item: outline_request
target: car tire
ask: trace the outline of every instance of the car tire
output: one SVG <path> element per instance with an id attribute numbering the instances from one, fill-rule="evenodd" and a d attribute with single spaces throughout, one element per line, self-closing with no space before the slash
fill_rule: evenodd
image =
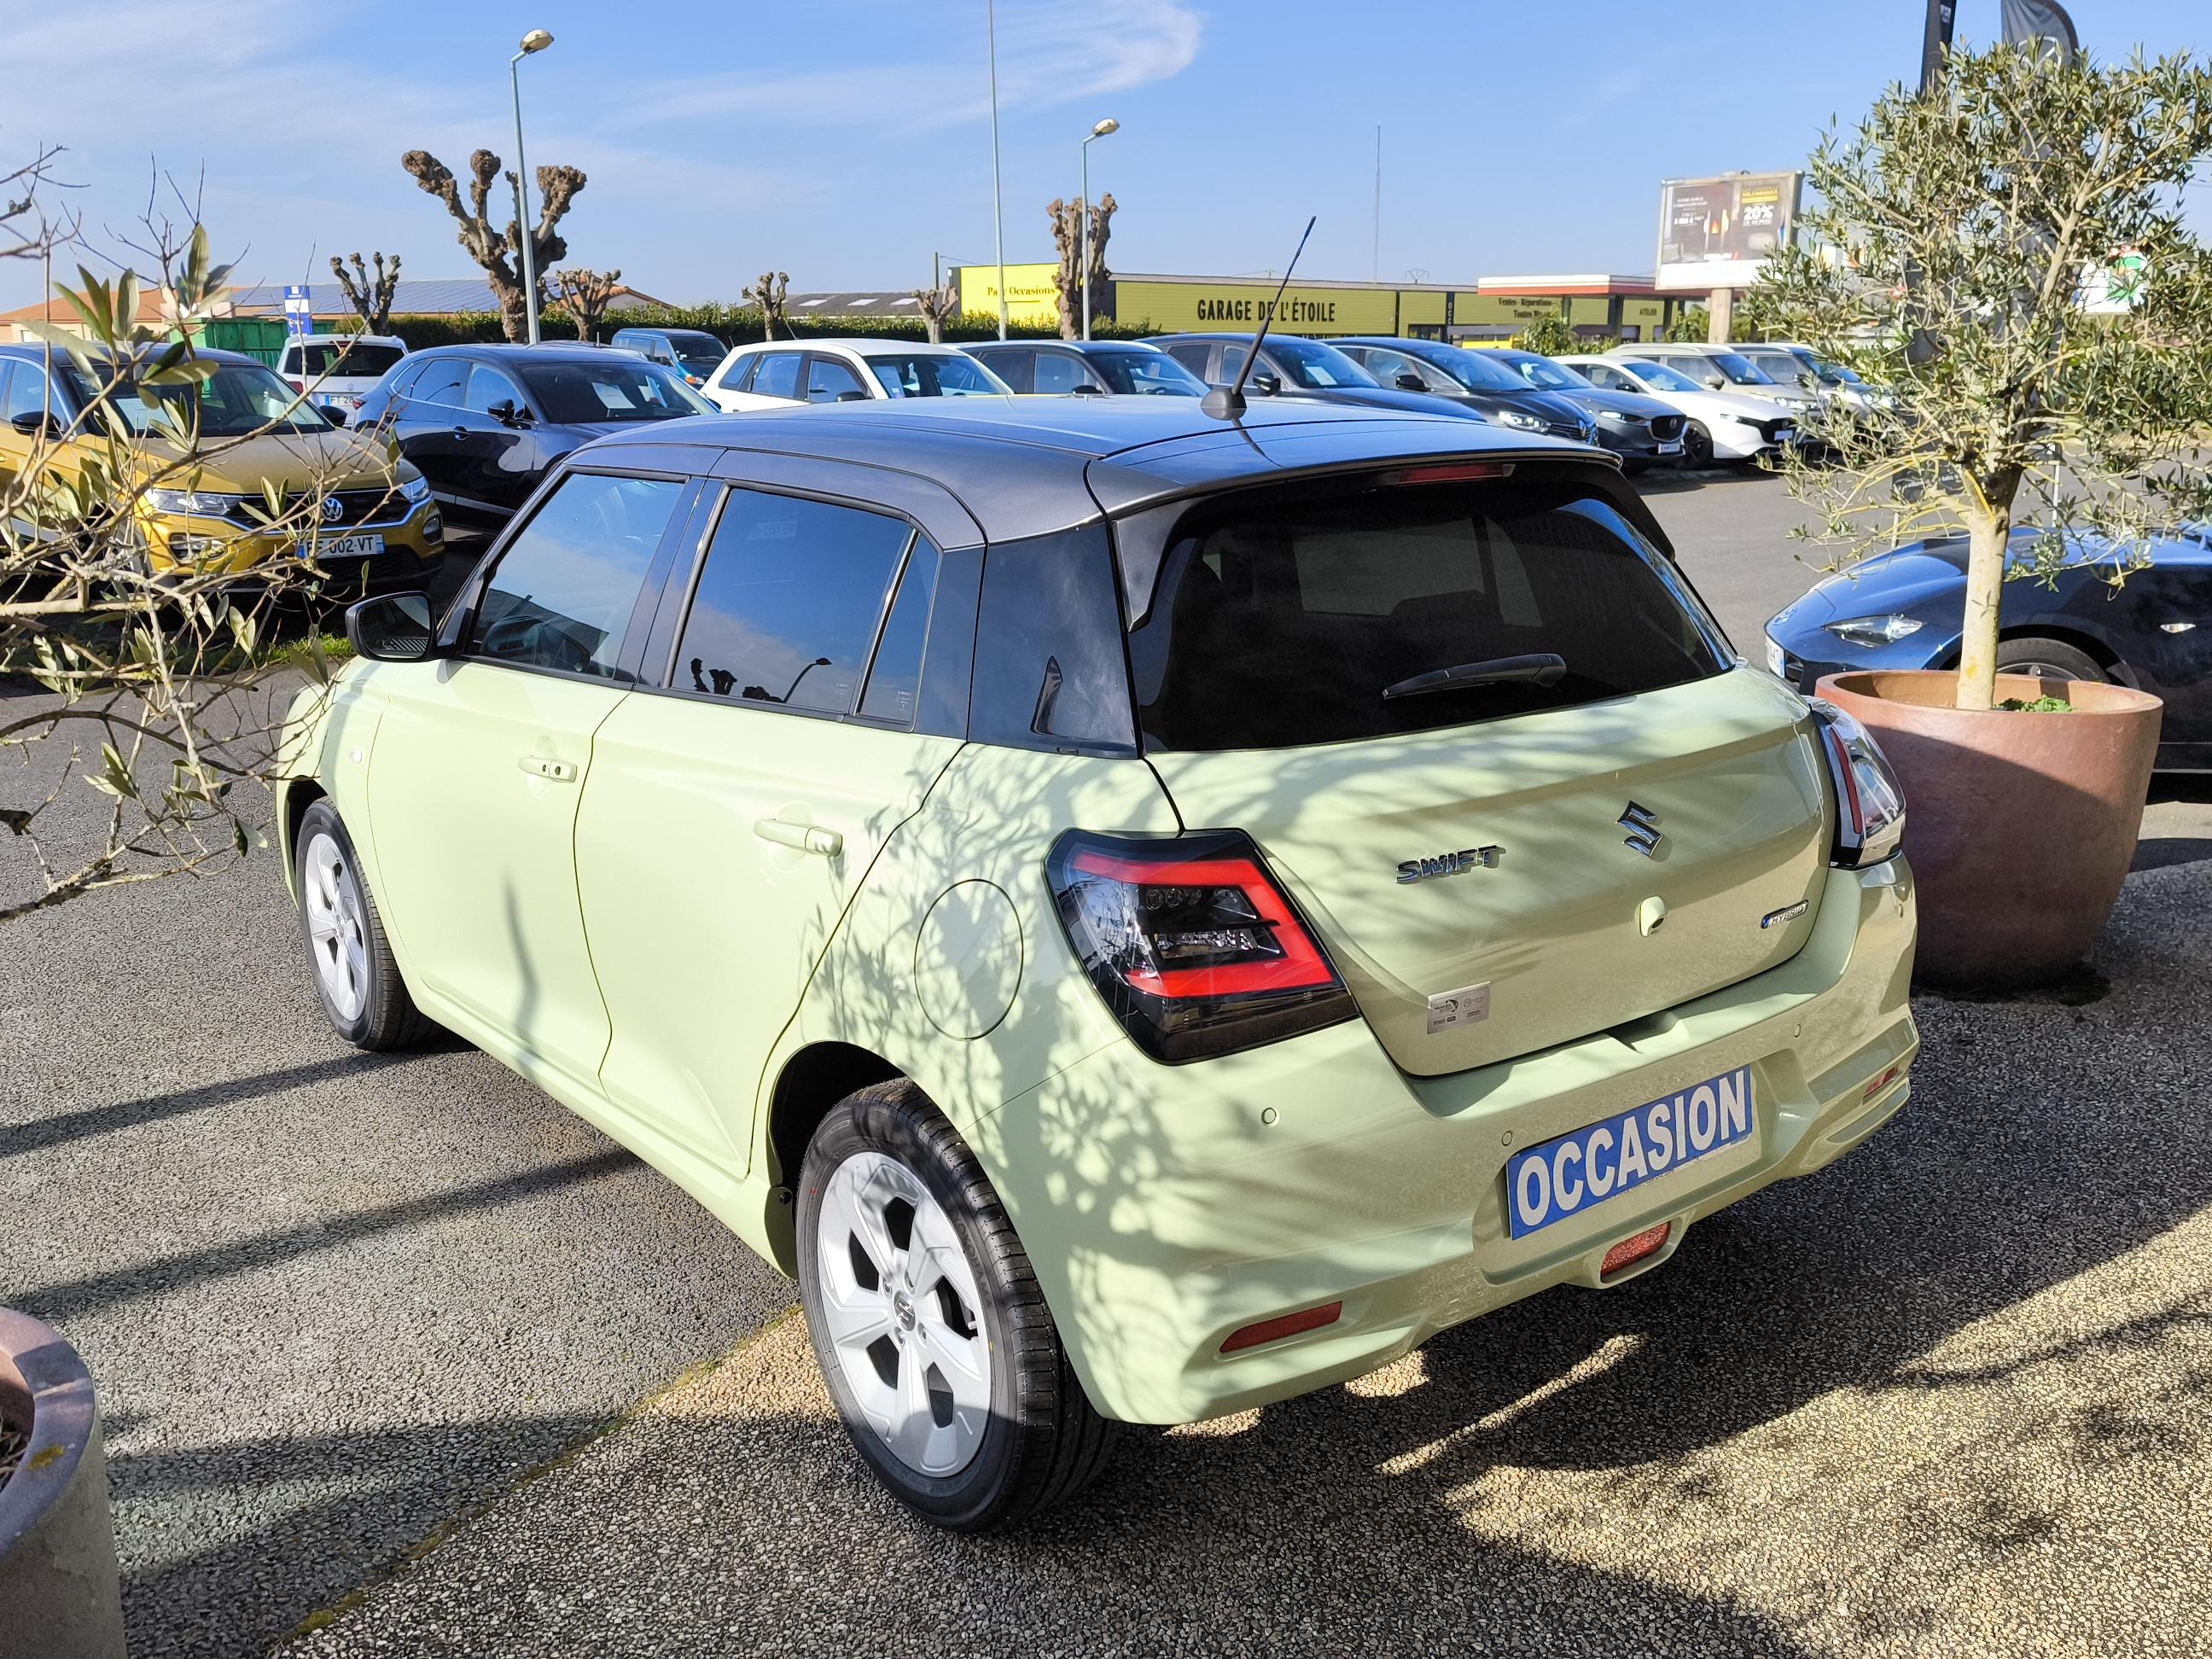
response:
<path id="1" fill-rule="evenodd" d="M 349 1043 L 366 1051 L 386 1051 L 417 1046 L 437 1029 L 416 1007 L 398 968 L 374 900 L 342 819 L 327 799 L 309 805 L 295 838 L 301 933 L 318 997 L 333 1029 Z"/>
<path id="2" fill-rule="evenodd" d="M 1684 449 L 1680 465 L 1684 470 L 1698 470 L 1713 465 L 1714 447 L 1710 430 L 1700 422 L 1690 420 L 1685 427 L 1683 440 Z"/>
<path id="3" fill-rule="evenodd" d="M 1074 1373 L 1023 1246 L 977 1158 L 916 1085 L 898 1079 L 848 1095 L 817 1127 L 804 1158 L 796 1218 L 799 1295 L 822 1374 L 854 1446 L 881 1483 L 917 1516 L 949 1530 L 977 1533 L 1009 1526 L 1074 1496 L 1105 1467 L 1118 1427 L 1095 1411 Z"/>
<path id="4" fill-rule="evenodd" d="M 2021 636 L 2002 641 L 1999 645 L 1997 673 L 2038 674 L 2048 678 L 2103 683 L 2110 679 L 2109 672 L 2088 653 L 2063 641 L 2041 636 Z"/>

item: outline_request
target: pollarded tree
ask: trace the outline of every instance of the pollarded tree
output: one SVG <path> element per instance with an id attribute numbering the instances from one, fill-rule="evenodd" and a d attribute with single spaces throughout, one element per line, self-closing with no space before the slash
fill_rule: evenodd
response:
<path id="1" fill-rule="evenodd" d="M 386 335 L 402 261 L 398 253 L 391 257 L 388 267 L 380 251 L 372 254 L 374 270 L 356 251 L 351 257 L 353 269 L 349 273 L 340 257 L 331 256 L 330 264 L 349 305 L 362 319 L 363 332 L 372 335 Z"/>
<path id="2" fill-rule="evenodd" d="M 1757 323 L 1856 369 L 1876 393 L 1866 409 L 1832 408 L 1824 464 L 1787 463 L 1792 493 L 1815 510 L 1811 538 L 1836 550 L 1838 564 L 1921 536 L 1964 532 L 1970 546 L 1957 706 L 1991 708 L 2009 536 L 2017 520 L 2075 526 L 2123 580 L 2154 538 L 2212 514 L 2212 484 L 2201 451 L 2212 396 L 2212 258 L 2184 227 L 2179 198 L 2212 147 L 2212 70 L 2185 57 L 2104 67 L 2002 46 L 1948 58 L 1941 84 L 1926 97 L 1893 86 L 1850 137 L 1828 136 L 1809 161 L 1817 204 L 1799 222 L 1810 237 L 1767 262 L 1751 305 Z M 2012 573 L 2051 572 L 2068 556 L 2066 538 L 2052 536 L 2012 560 Z"/>
<path id="3" fill-rule="evenodd" d="M 613 296 L 620 290 L 620 270 L 599 272 L 580 267 L 550 273 L 550 280 L 555 293 L 576 325 L 580 340 L 595 341 Z"/>
<path id="4" fill-rule="evenodd" d="M 470 159 L 471 182 L 468 206 L 463 207 L 457 180 L 447 167 L 426 150 L 407 151 L 401 163 L 422 190 L 441 200 L 459 227 L 457 240 L 487 276 L 500 307 L 507 339 L 520 343 L 527 337 L 526 299 L 518 259 L 522 246 L 520 228 L 512 216 L 500 229 L 489 214 L 494 182 L 505 178 L 510 205 L 515 199 L 516 174 L 502 171 L 499 156 L 480 149 Z M 539 167 L 536 171 L 539 213 L 531 234 L 541 307 L 546 276 L 567 254 L 568 248 L 556 228 L 588 180 L 580 170 L 566 167 Z"/>
<path id="5" fill-rule="evenodd" d="M 789 279 L 787 272 L 770 271 L 763 273 L 753 284 L 743 289 L 740 297 L 758 308 L 762 317 L 765 340 L 773 340 L 779 324 L 790 334 L 785 310 Z"/>
<path id="6" fill-rule="evenodd" d="M 1057 260 L 1054 279 L 1061 337 L 1073 340 L 1080 335 L 1084 283 L 1082 233 L 1085 204 L 1079 197 L 1070 202 L 1056 198 L 1046 209 L 1052 223 Z M 1091 208 L 1088 280 L 1091 290 L 1091 312 L 1094 322 L 1106 313 L 1106 246 L 1116 204 L 1109 191 Z"/>
<path id="7" fill-rule="evenodd" d="M 940 288 L 911 290 L 918 313 L 925 326 L 928 343 L 934 344 L 941 343 L 945 322 L 958 312 L 958 295 L 956 288 L 949 284 Z"/>

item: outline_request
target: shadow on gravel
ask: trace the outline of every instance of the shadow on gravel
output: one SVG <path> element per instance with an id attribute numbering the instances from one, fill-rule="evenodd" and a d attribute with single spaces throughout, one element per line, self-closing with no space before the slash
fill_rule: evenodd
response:
<path id="1" fill-rule="evenodd" d="M 275 1231 L 212 1249 L 167 1255 L 137 1267 L 26 1290 L 15 1296 L 14 1304 L 52 1323 L 137 1299 L 172 1292 L 202 1281 L 258 1269 L 469 1212 L 491 1209 L 559 1188 L 617 1175 L 637 1163 L 628 1152 L 617 1149 L 303 1225 Z"/>

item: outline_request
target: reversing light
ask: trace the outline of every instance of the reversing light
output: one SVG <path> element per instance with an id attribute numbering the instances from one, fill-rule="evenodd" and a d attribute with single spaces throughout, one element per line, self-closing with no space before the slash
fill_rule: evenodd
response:
<path id="1" fill-rule="evenodd" d="M 1671 1231 L 1671 1221 L 1650 1228 L 1617 1243 L 1606 1253 L 1601 1262 L 1600 1278 L 1607 1277 L 1654 1254 L 1664 1246 Z"/>
<path id="2" fill-rule="evenodd" d="M 1338 1300 L 1311 1309 L 1249 1325 L 1234 1332 L 1222 1343 L 1220 1352 L 1227 1354 L 1324 1327 L 1339 1321 L 1342 1311 L 1342 1302 Z"/>
<path id="3" fill-rule="evenodd" d="M 1838 827 L 1829 860 L 1836 868 L 1866 868 L 1893 857 L 1899 848 L 1905 823 L 1905 804 L 1900 782 L 1874 738 L 1852 716 L 1824 698 L 1808 699 L 1837 797 Z"/>
<path id="4" fill-rule="evenodd" d="M 1403 485 L 1502 479 L 1510 476 L 1515 465 L 1510 461 L 1473 461 L 1424 464 L 1401 468 L 1385 476 L 1386 483 Z"/>
<path id="5" fill-rule="evenodd" d="M 1169 837 L 1114 837 L 1072 830 L 1056 843 L 1047 862 L 1047 878 L 1071 946 L 1115 1017 L 1148 1054 L 1173 1063 L 1209 1057 L 1307 1032 L 1352 1017 L 1354 1004 L 1323 948 L 1261 863 L 1257 849 L 1242 831 L 1216 831 Z"/>

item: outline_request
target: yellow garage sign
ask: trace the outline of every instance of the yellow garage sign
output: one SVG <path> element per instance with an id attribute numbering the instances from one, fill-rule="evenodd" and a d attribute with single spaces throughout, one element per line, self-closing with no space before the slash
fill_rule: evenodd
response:
<path id="1" fill-rule="evenodd" d="M 1121 276 L 1115 283 L 1115 311 L 1119 322 L 1146 325 L 1158 332 L 1255 331 L 1268 317 L 1277 293 L 1275 283 L 1194 283 Z M 1270 326 L 1286 332 L 1316 336 L 1396 333 L 1398 295 L 1393 289 L 1293 284 L 1285 292 Z"/>
<path id="2" fill-rule="evenodd" d="M 1057 265 L 1048 263 L 1023 263 L 1005 265 L 1008 319 L 1014 323 L 1057 325 L 1059 315 L 1055 278 Z M 983 313 L 995 318 L 999 310 L 999 267 L 994 264 L 963 266 L 958 270 L 960 307 L 963 313 Z"/>

